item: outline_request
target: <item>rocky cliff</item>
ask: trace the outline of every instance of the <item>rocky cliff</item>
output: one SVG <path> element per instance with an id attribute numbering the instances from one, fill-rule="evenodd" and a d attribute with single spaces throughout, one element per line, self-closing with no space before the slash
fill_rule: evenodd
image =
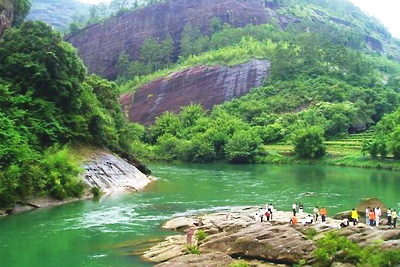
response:
<path id="1" fill-rule="evenodd" d="M 178 112 L 182 106 L 188 105 L 192 103 L 199 103 L 206 109 L 210 110 L 213 106 L 243 95 L 247 93 L 252 88 L 261 86 L 269 71 L 270 63 L 264 60 L 252 60 L 252 61 L 239 65 L 233 67 L 219 66 L 208 67 L 204 66 L 193 67 L 166 77 L 160 78 L 141 87 L 134 95 L 129 93 L 121 96 L 120 101 L 126 114 L 128 114 L 131 121 L 138 122 L 147 125 L 153 123 L 156 117 L 167 111 Z"/>
<path id="2" fill-rule="evenodd" d="M 81 57 L 87 66 L 89 71 L 111 79 L 116 78 L 117 72 L 115 67 L 119 55 L 125 51 L 129 54 L 131 60 L 137 60 L 139 57 L 139 51 L 144 39 L 151 36 L 162 39 L 170 32 L 175 42 L 175 50 L 179 49 L 179 41 L 181 32 L 186 24 L 189 23 L 198 27 L 204 32 L 209 28 L 210 20 L 214 17 L 218 17 L 222 23 L 228 23 L 237 27 L 244 26 L 250 23 L 257 24 L 262 24 L 270 21 L 274 18 L 280 18 L 273 9 L 264 6 L 263 1 L 255 0 L 171 0 L 165 2 L 152 5 L 148 7 L 125 13 L 101 23 L 90 26 L 80 32 L 66 38 L 68 42 L 72 43 L 78 50 Z"/>
<path id="3" fill-rule="evenodd" d="M 12 27 L 11 26 L 13 18 L 13 14 L 14 10 L 13 5 L 10 0 L 0 0 L 0 37 L 2 36 L 6 28 Z"/>

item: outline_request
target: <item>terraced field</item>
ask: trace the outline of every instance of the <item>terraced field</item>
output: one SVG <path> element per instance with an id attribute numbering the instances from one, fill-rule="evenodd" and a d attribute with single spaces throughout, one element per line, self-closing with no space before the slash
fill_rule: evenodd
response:
<path id="1" fill-rule="evenodd" d="M 351 134 L 345 137 L 339 139 L 329 140 L 324 143 L 327 145 L 327 150 L 328 154 L 335 156 L 356 155 L 361 154 L 361 148 L 364 141 L 372 140 L 374 134 L 371 130 L 367 132 L 355 134 Z M 281 143 L 269 145 L 265 145 L 265 150 L 269 152 L 282 154 L 284 155 L 293 154 L 293 145 L 289 144 Z"/>

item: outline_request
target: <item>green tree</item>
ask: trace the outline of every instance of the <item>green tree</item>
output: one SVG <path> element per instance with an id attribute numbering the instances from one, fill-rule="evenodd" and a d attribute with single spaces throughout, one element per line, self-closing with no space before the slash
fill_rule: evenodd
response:
<path id="1" fill-rule="evenodd" d="M 262 144 L 262 140 L 258 135 L 257 131 L 252 129 L 247 130 L 240 130 L 235 132 L 232 137 L 227 143 L 225 147 L 225 152 L 228 160 L 233 163 L 245 163 L 254 162 L 256 157 L 259 153 L 260 145 Z"/>
<path id="2" fill-rule="evenodd" d="M 309 158 L 314 159 L 322 157 L 325 153 L 326 149 L 324 143 L 323 131 L 320 127 L 316 126 L 311 127 L 297 130 L 294 134 L 293 138 L 294 150 L 296 155 L 302 158 Z"/>
<path id="3" fill-rule="evenodd" d="M 13 2 L 14 12 L 14 16 L 12 26 L 16 27 L 20 26 L 23 22 L 25 18 L 29 13 L 31 6 L 31 1 L 29 0 L 11 0 L 12 4 Z"/>

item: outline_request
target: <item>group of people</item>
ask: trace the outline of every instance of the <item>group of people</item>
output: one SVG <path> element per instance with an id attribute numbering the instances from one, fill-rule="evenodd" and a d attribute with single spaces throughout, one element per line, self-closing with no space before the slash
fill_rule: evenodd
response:
<path id="1" fill-rule="evenodd" d="M 320 219 L 322 223 L 326 223 L 327 209 L 324 207 L 319 208 L 316 205 L 313 209 L 312 215 L 303 216 L 304 209 L 304 205 L 300 202 L 301 203 L 292 203 L 292 209 L 293 215 L 290 219 L 289 223 L 294 225 L 300 222 L 305 225 L 316 223 Z M 378 227 L 381 222 L 382 214 L 380 207 L 371 208 L 369 207 L 365 210 L 366 216 L 366 225 L 369 225 L 371 228 L 375 226 Z M 259 222 L 268 221 L 272 220 L 274 211 L 274 206 L 270 203 L 265 205 L 265 206 L 255 213 L 254 219 Z M 353 208 L 351 212 L 350 218 L 344 218 L 340 224 L 341 228 L 349 226 L 351 220 L 354 226 L 359 223 L 360 217 L 358 211 Z M 387 211 L 387 225 L 394 228 L 396 227 L 397 219 L 398 217 L 396 209 L 390 209 L 390 207 Z"/>
<path id="2" fill-rule="evenodd" d="M 274 208 L 271 202 L 270 204 L 266 204 L 265 206 L 255 213 L 254 217 L 255 221 L 261 221 L 259 222 L 268 221 L 272 220 L 273 216 Z"/>
<path id="3" fill-rule="evenodd" d="M 372 227 L 374 226 L 379 227 L 380 222 L 381 224 L 382 213 L 381 209 L 378 207 L 372 208 L 368 207 L 365 211 L 366 220 L 366 224 Z M 387 211 L 387 225 L 391 227 L 396 228 L 396 226 L 398 215 L 396 209 L 393 209 L 393 211 L 390 207 Z"/>
<path id="4" fill-rule="evenodd" d="M 297 204 L 295 203 L 292 204 L 292 209 L 293 215 L 290 221 L 290 224 L 296 224 L 298 220 L 298 217 L 301 219 L 303 224 L 311 224 L 318 221 L 318 218 L 321 217 L 321 221 L 324 223 L 326 221 L 327 209 L 323 207 L 319 209 L 316 205 L 313 209 L 313 213 L 312 218 L 310 214 L 303 219 L 304 205 L 300 202 L 298 206 L 298 213 L 297 210 Z"/>

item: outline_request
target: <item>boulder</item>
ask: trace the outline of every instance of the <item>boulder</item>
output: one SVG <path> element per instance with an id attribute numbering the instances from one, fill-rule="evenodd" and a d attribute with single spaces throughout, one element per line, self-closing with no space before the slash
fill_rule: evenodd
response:
<path id="1" fill-rule="evenodd" d="M 181 231 L 187 229 L 192 226 L 197 222 L 195 219 L 186 217 L 176 217 L 178 218 L 174 218 L 166 222 L 162 227 L 163 229 L 172 230 L 176 230 Z"/>
<path id="2" fill-rule="evenodd" d="M 186 237 L 182 235 L 171 236 L 167 237 L 165 241 L 158 244 L 152 247 L 142 255 L 143 259 L 154 262 L 163 262 L 187 254 L 187 250 L 186 245 L 187 247 Z"/>
<path id="3" fill-rule="evenodd" d="M 346 218 L 350 219 L 351 217 L 351 211 L 345 211 L 343 212 L 342 212 L 335 214 L 333 218 L 338 220 L 342 220 L 342 219 Z"/>
<path id="4" fill-rule="evenodd" d="M 85 171 L 82 176 L 83 181 L 91 187 L 97 187 L 105 193 L 120 191 L 137 191 L 142 189 L 152 181 L 150 177 L 126 160 L 108 151 L 96 148 L 93 148 L 93 150 L 87 149 L 89 154 L 84 162 L 83 167 Z"/>
<path id="5" fill-rule="evenodd" d="M 234 260 L 230 256 L 220 253 L 206 253 L 198 255 L 196 254 L 191 254 L 178 257 L 167 262 L 155 265 L 155 267 L 188 267 L 221 266 L 228 266 Z"/>
<path id="6" fill-rule="evenodd" d="M 208 252 L 213 252 L 218 251 L 232 256 L 239 257 L 262 260 L 270 262 L 286 264 L 297 264 L 300 260 L 311 258 L 312 252 L 315 248 L 314 242 L 310 240 L 294 228 L 286 225 L 267 225 L 260 223 L 255 223 L 232 234 L 226 233 L 222 233 L 218 237 L 210 239 L 200 246 L 201 253 Z"/>
<path id="7" fill-rule="evenodd" d="M 365 215 L 365 211 L 367 207 L 373 208 L 376 207 L 380 207 L 383 215 L 388 209 L 386 205 L 380 200 L 377 198 L 366 198 L 368 199 L 363 199 L 358 205 L 356 208 L 356 209 L 359 213 L 360 214 Z"/>

